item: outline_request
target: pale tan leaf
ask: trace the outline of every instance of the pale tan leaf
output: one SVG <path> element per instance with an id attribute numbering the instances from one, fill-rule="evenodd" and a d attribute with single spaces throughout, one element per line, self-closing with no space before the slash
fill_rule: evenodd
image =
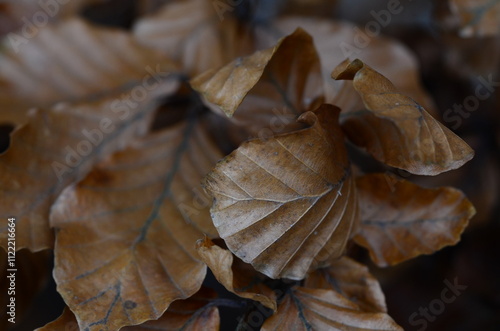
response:
<path id="1" fill-rule="evenodd" d="M 301 288 L 303 287 L 297 287 L 290 290 L 278 308 L 278 312 L 267 320 L 262 327 L 261 331 L 282 330 L 343 330 L 347 331 L 384 330 L 395 330 L 402 331 L 403 329 L 394 322 L 390 316 L 384 313 L 377 313 L 365 312 L 359 309 L 359 307 L 336 292 L 331 290 Z"/>
<path id="2" fill-rule="evenodd" d="M 134 25 L 133 32 L 137 40 L 142 44 L 161 51 L 173 59 L 179 62 L 183 70 L 190 75 L 194 76 L 213 68 L 217 68 L 229 62 L 237 57 L 251 53 L 253 49 L 250 30 L 239 24 L 228 11 L 222 20 L 218 14 L 216 2 L 208 0 L 188 0 L 186 1 L 175 1 L 167 4 L 159 11 L 152 16 L 141 19 Z"/>
<path id="3" fill-rule="evenodd" d="M 209 203 L 198 204 L 203 200 L 198 189 L 203 172 L 208 171 L 219 157 L 217 148 L 210 142 L 200 122 L 193 119 L 188 122 L 182 122 L 166 131 L 147 137 L 109 159 L 97 165 L 85 179 L 75 186 L 67 188 L 59 197 L 52 209 L 50 224 L 56 228 L 55 263 L 54 275 L 59 291 L 66 303 L 76 315 L 81 328 L 90 330 L 111 329 L 137 324 L 160 317 L 172 301 L 190 297 L 199 289 L 206 273 L 206 266 L 200 261 L 195 248 L 196 241 L 204 236 L 201 230 L 210 223 Z"/>
<path id="4" fill-rule="evenodd" d="M 275 133 L 287 132 L 297 127 L 295 119 L 302 113 L 317 105 L 323 98 L 323 93 L 319 59 L 315 50 L 311 36 L 301 29 L 298 29 L 290 35 L 278 41 L 276 45 L 270 48 L 256 52 L 246 57 L 239 58 L 219 69 L 210 70 L 194 78 L 191 83 L 194 89 L 201 93 L 205 100 L 212 109 L 216 111 L 220 109 L 228 116 L 234 116 L 233 121 L 243 127 L 253 136 L 271 136 Z M 271 134 L 267 134 L 262 130 L 271 128 Z"/>
<path id="5" fill-rule="evenodd" d="M 347 58 L 358 58 L 367 63 L 376 70 L 383 73 L 389 79 L 405 94 L 420 102 L 431 114 L 435 113 L 435 105 L 428 93 L 423 89 L 420 79 L 418 59 L 402 44 L 398 41 L 381 35 L 377 36 L 368 36 L 363 31 L 363 27 L 358 27 L 346 21 L 337 21 L 314 17 L 293 16 L 289 17 L 280 17 L 267 26 L 258 26 L 256 36 L 258 47 L 268 47 L 275 44 L 277 39 L 293 32 L 298 26 L 302 28 L 314 37 L 314 44 L 320 59 L 325 95 L 325 102 L 333 104 L 341 108 L 343 113 L 358 110 L 363 106 L 351 84 L 341 81 L 335 81 L 331 79 L 331 70 Z"/>
<path id="6" fill-rule="evenodd" d="M 123 31 L 93 26 L 76 17 L 53 25 L 46 25 L 38 31 L 35 37 L 28 39 L 13 39 L 11 33 L 1 41 L 4 48 L 0 53 L 0 115 L 0 122 L 19 124 L 26 122 L 27 110 L 33 107 L 47 108 L 59 102 L 72 102 L 95 99 L 104 93 L 122 90 L 139 82 L 149 89 L 156 87 L 161 79 L 176 69 L 173 62 L 159 52 L 141 47 L 133 37 Z M 138 91 L 138 99 L 142 97 Z"/>
<path id="7" fill-rule="evenodd" d="M 475 214 L 475 209 L 460 190 L 448 187 L 433 189 L 422 188 L 408 181 L 385 174 L 370 174 L 358 178 L 356 182 L 359 194 L 362 224 L 359 233 L 353 238 L 356 242 L 370 251 L 371 258 L 377 265 L 382 266 L 394 265 L 422 254 L 430 254 L 448 245 L 453 245 L 457 243 L 470 218 Z"/>
<path id="8" fill-rule="evenodd" d="M 272 278 L 302 279 L 311 266 L 341 255 L 352 230 L 357 222 L 357 197 L 342 133 L 338 124 L 338 109 L 329 105 L 323 105 L 317 111 L 304 113 L 300 119 L 308 128 L 262 140 L 255 139 L 242 144 L 239 148 L 217 164 L 216 168 L 206 177 L 205 186 L 214 199 L 211 211 L 214 224 L 230 250 L 243 261 L 250 263 L 259 271 Z"/>
<path id="9" fill-rule="evenodd" d="M 217 280 L 229 291 L 241 297 L 257 301 L 268 308 L 276 312 L 276 302 L 272 290 L 263 285 L 260 285 L 258 281 L 258 274 L 253 270 L 235 261 L 233 255 L 230 251 L 226 250 L 215 245 L 207 238 L 198 242 L 197 249 L 198 253 L 202 259 L 212 271 Z"/>
<path id="10" fill-rule="evenodd" d="M 363 100 L 366 110 L 346 114 L 343 124 L 343 128 L 349 139 L 359 146 L 363 147 L 378 160 L 391 166 L 403 169 L 415 174 L 424 175 L 436 175 L 443 172 L 458 168 L 471 159 L 474 154 L 473 150 L 462 140 L 423 109 L 417 102 L 405 95 L 401 94 L 389 80 L 359 60 L 350 61 L 346 60 L 333 71 L 332 78 L 339 80 L 352 80 L 355 88 Z"/>
<path id="11" fill-rule="evenodd" d="M 2 197 L 0 204 L 0 217 L 15 216 L 18 230 L 16 240 L 18 249 L 26 247 L 34 251 L 53 247 L 53 236 L 48 224 L 49 210 L 59 193 L 68 185 L 81 179 L 97 161 L 117 150 L 124 148 L 130 140 L 146 131 L 160 97 L 172 90 L 172 82 L 164 79 L 152 90 L 148 91 L 141 100 L 134 99 L 134 87 L 94 101 L 69 104 L 60 104 L 48 110 L 39 110 L 33 113 L 28 122 L 13 133 L 10 148 L 0 156 L 0 190 Z M 0 230 L 0 244 L 6 248 L 7 228 L 3 226 Z"/>
<path id="12" fill-rule="evenodd" d="M 308 275 L 304 283 L 304 287 L 322 289 L 329 289 L 334 290 L 346 298 L 347 298 L 359 306 L 361 310 L 369 312 L 387 312 L 385 298 L 379 283 L 376 278 L 371 275 L 367 267 L 347 257 L 343 257 L 339 259 L 332 261 L 329 267 L 317 269 Z"/>

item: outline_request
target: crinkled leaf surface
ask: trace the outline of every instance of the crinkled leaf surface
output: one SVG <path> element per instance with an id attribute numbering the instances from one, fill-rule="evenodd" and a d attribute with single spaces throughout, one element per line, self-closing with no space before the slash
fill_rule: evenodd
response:
<path id="1" fill-rule="evenodd" d="M 369 312 L 387 312 L 385 298 L 379 283 L 376 278 L 371 275 L 367 267 L 347 257 L 343 257 L 333 261 L 329 267 L 317 269 L 308 275 L 304 283 L 304 287 L 322 289 L 332 289 L 359 306 L 361 310 Z"/>
<path id="2" fill-rule="evenodd" d="M 394 167 L 406 170 L 414 174 L 425 175 L 434 175 L 460 167 L 474 156 L 474 152 L 466 143 L 447 128 L 436 120 L 416 102 L 408 96 L 401 94 L 389 80 L 359 60 L 350 61 L 346 60 L 337 67 L 332 74 L 333 78 L 339 80 L 352 80 L 355 88 L 363 100 L 366 110 L 348 113 L 343 123 L 343 128 L 349 139 L 359 146 L 364 148 L 378 160 Z"/>
<path id="3" fill-rule="evenodd" d="M 263 140 L 255 139 L 242 144 L 239 148 L 217 164 L 216 168 L 206 177 L 205 184 L 214 201 L 211 211 L 214 224 L 230 250 L 243 261 L 250 263 L 259 271 L 272 278 L 284 277 L 294 279 L 302 279 L 311 266 L 342 254 L 351 232 L 357 221 L 357 198 L 342 134 L 338 124 L 338 109 L 329 105 L 324 105 L 314 112 L 308 112 L 299 117 L 309 128 Z"/>
<path id="4" fill-rule="evenodd" d="M 413 53 L 397 40 L 388 38 L 381 35 L 377 36 L 363 37 L 362 28 L 345 21 L 337 21 L 315 17 L 291 16 L 277 18 L 268 25 L 258 26 L 256 33 L 259 47 L 268 47 L 276 43 L 277 39 L 293 32 L 299 26 L 314 37 L 314 44 L 320 59 L 325 93 L 325 102 L 333 104 L 341 108 L 343 113 L 359 110 L 362 104 L 351 85 L 341 81 L 335 81 L 331 79 L 331 70 L 347 58 L 358 58 L 368 63 L 375 69 L 385 74 L 403 93 L 417 100 L 433 115 L 435 107 L 431 98 L 422 87 L 419 81 L 419 73 L 418 60 Z"/>
<path id="5" fill-rule="evenodd" d="M 94 99 L 106 93 L 124 89 L 139 82 L 149 91 L 158 85 L 158 80 L 176 69 L 172 61 L 157 51 L 141 47 L 133 37 L 123 31 L 93 26 L 77 18 L 73 18 L 54 24 L 49 24 L 37 30 L 37 35 L 20 43 L 14 43 L 6 36 L 2 41 L 3 49 L 0 53 L 0 122 L 19 124 L 26 122 L 27 110 L 33 107 L 47 108 L 59 102 L 71 102 Z M 143 97 L 138 92 L 138 99 Z"/>
<path id="6" fill-rule="evenodd" d="M 308 110 L 323 98 L 323 91 L 319 59 L 315 50 L 311 36 L 301 29 L 297 30 L 281 40 L 273 47 L 256 52 L 246 57 L 239 58 L 221 68 L 209 70 L 190 81 L 193 88 L 202 94 L 209 106 L 218 113 L 222 111 L 228 116 L 233 116 L 232 120 L 246 129 L 252 136 L 270 136 L 274 133 L 285 132 L 297 128 L 295 119 L 302 113 Z"/>
<path id="7" fill-rule="evenodd" d="M 270 309 L 276 311 L 276 304 L 272 290 L 264 285 L 260 284 L 259 279 L 260 278 L 257 272 L 237 260 L 235 261 L 233 254 L 229 251 L 213 244 L 207 237 L 206 239 L 198 241 L 197 249 L 201 258 L 211 270 L 218 281 L 229 291 L 241 297 L 258 301 L 263 305 Z"/>
<path id="8" fill-rule="evenodd" d="M 133 88 L 92 101 L 69 104 L 61 104 L 47 110 L 39 110 L 30 116 L 28 123 L 13 133 L 10 148 L 0 156 L 0 190 L 2 197 L 0 204 L 0 217 L 16 216 L 16 226 L 17 230 L 16 243 L 18 249 L 25 247 L 35 251 L 53 246 L 53 237 L 48 221 L 50 208 L 60 192 L 68 185 L 82 178 L 98 160 L 115 151 L 123 148 L 133 138 L 144 132 L 158 103 L 158 98 L 172 89 L 172 83 L 166 80 L 160 82 L 155 89 L 147 93 L 141 101 L 137 100 L 132 104 L 128 103 L 134 92 Z M 0 229 L 0 241 L 2 246 L 6 247 L 7 229 L 6 225 Z"/>
<path id="9" fill-rule="evenodd" d="M 172 301 L 189 297 L 199 289 L 206 273 L 206 266 L 200 261 L 195 248 L 197 240 L 203 237 L 204 224 L 209 224 L 208 203 L 199 205 L 196 188 L 204 171 L 208 171 L 219 157 L 217 147 L 213 145 L 197 120 L 191 119 L 162 132 L 147 137 L 96 166 L 86 178 L 74 187 L 68 187 L 60 196 L 52 209 L 51 223 L 57 230 L 55 250 L 55 264 L 54 275 L 59 293 L 77 317 L 80 328 L 86 330 L 117 329 L 123 326 L 139 324 L 145 321 L 160 317 Z M 203 218 L 205 223 L 196 223 Z"/>
<path id="10" fill-rule="evenodd" d="M 359 233 L 353 238 L 356 242 L 370 251 L 370 256 L 376 264 L 382 267 L 399 263 L 423 254 L 430 254 L 446 246 L 456 244 L 469 220 L 475 213 L 475 209 L 460 190 L 448 187 L 433 189 L 422 188 L 408 181 L 384 174 L 370 174 L 358 178 L 356 182 L 358 189 L 362 223 Z"/>
<path id="11" fill-rule="evenodd" d="M 394 322 L 389 315 L 382 313 L 378 313 L 364 312 L 356 305 L 333 290 L 315 289 L 297 287 L 291 289 L 278 307 L 278 312 L 267 320 L 262 327 L 261 331 L 280 330 L 347 330 L 351 331 L 378 330 L 396 330 L 400 331 L 404 330 Z"/>

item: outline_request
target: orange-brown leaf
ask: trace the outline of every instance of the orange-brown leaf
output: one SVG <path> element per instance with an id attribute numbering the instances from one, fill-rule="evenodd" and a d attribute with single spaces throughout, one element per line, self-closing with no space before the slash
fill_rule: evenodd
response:
<path id="1" fill-rule="evenodd" d="M 166 331 L 215 331 L 219 330 L 220 322 L 218 308 L 210 305 L 210 300 L 216 298 L 216 293 L 210 289 L 202 287 L 198 292 L 188 299 L 175 301 L 159 319 L 146 322 L 136 326 L 124 327 L 122 331 L 145 331 L 149 330 Z M 65 307 L 62 315 L 57 319 L 41 328 L 36 329 L 35 331 L 79 331 L 80 329 L 75 316 L 68 307 Z"/>
<path id="2" fill-rule="evenodd" d="M 330 266 L 326 268 L 320 268 L 309 274 L 304 283 L 304 287 L 322 289 L 332 289 L 359 306 L 361 310 L 369 312 L 387 312 L 384 294 L 376 278 L 371 275 L 367 267 L 347 257 L 342 258 L 331 262 Z"/>
<path id="3" fill-rule="evenodd" d="M 412 99 L 400 93 L 389 80 L 359 60 L 350 61 L 346 60 L 333 71 L 332 78 L 339 80 L 352 80 L 355 88 L 363 100 L 366 110 L 346 114 L 343 128 L 351 141 L 364 148 L 377 159 L 391 166 L 403 169 L 415 174 L 424 175 L 436 175 L 443 172 L 458 168 L 471 159 L 474 154 L 473 150 L 460 138 L 436 120 Z"/>
<path id="4" fill-rule="evenodd" d="M 261 330 L 263 331 L 280 330 L 294 330 L 298 331 L 305 330 L 348 330 L 353 331 L 376 330 L 393 330 L 402 331 L 403 329 L 396 324 L 389 315 L 382 313 L 374 313 L 361 311 L 359 307 L 336 292 L 331 290 L 317 289 L 312 289 L 297 287 L 290 290 L 283 301 L 278 308 L 278 312 L 266 320 Z"/>
<path id="5" fill-rule="evenodd" d="M 47 108 L 61 102 L 91 101 L 108 93 L 124 91 L 138 82 L 148 85 L 148 91 L 158 85 L 158 81 L 168 73 L 177 69 L 170 59 L 157 51 L 141 47 L 135 39 L 124 31 L 94 26 L 80 19 L 73 18 L 54 24 L 49 24 L 38 29 L 35 37 L 29 39 L 19 36 L 24 42 L 19 44 L 11 41 L 8 36 L 2 40 L 4 48 L 0 54 L 0 121 L 15 124 L 25 124 L 28 111 L 31 107 Z M 134 99 L 128 102 L 136 103 Z"/>
<path id="6" fill-rule="evenodd" d="M 253 51 L 253 44 L 250 31 L 244 27 L 227 12 L 223 20 L 219 18 L 215 2 L 208 0 L 187 0 L 170 2 L 153 15 L 139 20 L 134 27 L 133 32 L 139 43 L 163 52 L 169 57 L 179 62 L 181 68 L 190 75 L 195 76 L 208 70 L 218 68 L 239 56 L 246 55 Z"/>
<path id="7" fill-rule="evenodd" d="M 451 12 L 456 15 L 461 29 L 459 34 L 463 37 L 480 37 L 497 36 L 500 32 L 499 20 L 500 14 L 500 2 L 496 0 L 448 0 L 451 8 Z"/>
<path id="8" fill-rule="evenodd" d="M 263 285 L 259 284 L 259 276 L 257 272 L 247 265 L 234 260 L 233 254 L 229 251 L 215 245 L 207 238 L 200 240 L 197 246 L 198 253 L 202 259 L 212 271 L 217 280 L 229 291 L 241 297 L 254 300 L 259 302 L 270 309 L 276 311 L 276 302 L 272 290 Z"/>
<path id="9" fill-rule="evenodd" d="M 204 236 L 202 230 L 210 225 L 209 201 L 202 199 L 197 188 L 204 172 L 209 170 L 219 157 L 217 148 L 210 141 L 199 122 L 194 120 L 183 122 L 165 131 L 148 137 L 101 163 L 78 185 L 66 189 L 52 208 L 51 223 L 57 230 L 55 252 L 55 264 L 54 277 L 64 300 L 76 315 L 81 329 L 98 330 L 103 328 L 116 329 L 123 326 L 139 324 L 150 319 L 158 319 L 174 300 L 188 298 L 199 289 L 206 273 L 206 266 L 200 261 L 195 248 L 196 241 Z"/>
<path id="10" fill-rule="evenodd" d="M 311 266 L 342 254 L 353 227 L 357 220 L 357 197 L 342 133 L 338 124 L 338 108 L 324 104 L 317 111 L 304 113 L 300 118 L 309 128 L 263 140 L 256 139 L 245 143 L 218 164 L 212 173 L 207 176 L 205 184 L 214 201 L 211 212 L 215 226 L 231 251 L 245 262 L 250 263 L 259 271 L 272 278 L 284 277 L 294 279 L 302 279 Z"/>
<path id="11" fill-rule="evenodd" d="M 430 254 L 446 246 L 456 244 L 469 220 L 475 213 L 475 209 L 460 190 L 448 187 L 433 189 L 422 188 L 406 180 L 398 179 L 386 174 L 370 174 L 358 178 L 356 182 L 359 195 L 362 225 L 359 233 L 353 238 L 357 243 L 367 248 L 373 261 L 380 266 L 394 265 L 422 254 Z"/>
<path id="12" fill-rule="evenodd" d="M 294 127 L 296 117 L 314 105 L 323 98 L 323 88 L 319 60 L 311 36 L 301 29 L 297 29 L 294 33 L 278 41 L 274 47 L 259 51 L 245 57 L 239 58 L 219 69 L 210 70 L 194 78 L 191 83 L 194 89 L 200 92 L 210 107 L 217 112 L 223 112 L 230 117 L 234 115 L 233 121 L 241 125 L 253 135 L 258 136 L 264 129 L 282 132 L 288 131 L 287 127 Z"/>
<path id="13" fill-rule="evenodd" d="M 95 163 L 113 152 L 124 148 L 126 144 L 146 130 L 158 102 L 159 97 L 170 90 L 170 83 L 164 81 L 157 89 L 148 93 L 142 101 L 137 101 L 134 107 L 129 106 L 122 98 L 130 96 L 132 89 L 110 95 L 92 102 L 85 102 L 59 105 L 47 110 L 39 110 L 30 116 L 28 123 L 13 133 L 10 148 L 0 156 L 0 190 L 2 197 L 0 204 L 0 216 L 5 217 L 12 215 L 16 217 L 17 234 L 16 239 L 18 249 L 25 247 L 35 251 L 53 247 L 53 234 L 49 227 L 49 210 L 60 192 L 68 185 L 79 180 L 87 174 Z M 0 244 L 6 248 L 7 230 L 3 227 L 0 231 Z"/>

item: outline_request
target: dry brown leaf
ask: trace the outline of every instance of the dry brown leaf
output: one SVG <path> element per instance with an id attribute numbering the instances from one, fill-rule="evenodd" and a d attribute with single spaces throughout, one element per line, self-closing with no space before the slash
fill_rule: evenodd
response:
<path id="1" fill-rule="evenodd" d="M 252 135 L 261 137 L 265 132 L 267 137 L 277 132 L 285 132 L 297 127 L 295 119 L 302 113 L 308 110 L 323 99 L 323 93 L 319 59 L 315 50 L 311 36 L 301 29 L 298 29 L 290 35 L 282 39 L 273 47 L 256 52 L 249 56 L 237 59 L 222 68 L 210 70 L 198 76 L 191 81 L 191 85 L 203 96 L 209 107 L 219 113 L 221 109 L 228 117 L 234 116 L 233 121 L 246 129 Z M 272 130 L 271 134 L 267 134 L 263 129 Z"/>
<path id="2" fill-rule="evenodd" d="M 216 298 L 216 293 L 208 288 L 201 288 L 198 292 L 188 299 L 175 301 L 159 319 L 146 322 L 140 325 L 127 327 L 120 330 L 127 331 L 145 331 L 149 330 L 166 331 L 180 330 L 185 331 L 215 331 L 219 330 L 220 320 L 218 309 L 217 307 L 210 305 L 210 300 Z M 75 316 L 67 306 L 59 318 L 41 328 L 36 329 L 35 331 L 78 331 L 80 330 Z"/>
<path id="3" fill-rule="evenodd" d="M 329 289 L 334 290 L 346 298 L 358 305 L 362 311 L 371 312 L 382 312 L 387 313 L 387 309 L 383 292 L 377 279 L 370 274 L 367 267 L 347 257 L 342 258 L 331 262 L 330 266 L 326 268 L 321 268 L 309 274 L 304 283 L 304 287 L 320 289 Z"/>
<path id="4" fill-rule="evenodd" d="M 274 21 L 268 26 L 259 26 L 256 33 L 259 47 L 268 47 L 276 43 L 277 39 L 293 32 L 296 28 L 301 27 L 314 37 L 314 42 L 321 64 L 325 94 L 325 102 L 338 106 L 344 112 L 357 111 L 363 105 L 351 85 L 341 81 L 335 81 L 331 79 L 331 70 L 348 57 L 356 57 L 368 63 L 376 70 L 382 72 L 405 94 L 420 102 L 433 115 L 435 106 L 430 96 L 421 86 L 418 59 L 399 41 L 382 36 L 370 37 L 360 31 L 363 29 L 345 21 L 336 21 L 314 17 L 292 16 L 279 18 Z"/>
<path id="5" fill-rule="evenodd" d="M 382 267 L 399 263 L 423 254 L 430 254 L 446 246 L 456 244 L 469 220 L 475 213 L 475 209 L 460 190 L 448 187 L 433 189 L 422 188 L 408 181 L 396 178 L 386 174 L 370 174 L 358 178 L 356 182 L 359 194 L 362 224 L 359 233 L 353 238 L 356 242 L 370 251 L 371 258 L 377 265 Z"/>
<path id="6" fill-rule="evenodd" d="M 250 263 L 259 271 L 272 278 L 302 279 L 311 266 L 341 255 L 352 230 L 357 222 L 357 198 L 342 134 L 338 124 L 338 108 L 328 105 L 324 105 L 315 111 L 303 114 L 300 119 L 308 128 L 264 140 L 255 139 L 242 144 L 239 148 L 217 164 L 216 168 L 206 177 L 205 186 L 214 199 L 211 211 L 214 224 L 230 250 L 243 261 Z"/>
<path id="7" fill-rule="evenodd" d="M 469 37 L 476 36 L 481 37 L 498 35 L 500 31 L 499 21 L 500 17 L 500 1 L 496 0 L 449 0 L 450 8 L 453 14 L 458 18 L 461 29 L 459 34 L 463 37 Z"/>
<path id="8" fill-rule="evenodd" d="M 209 170 L 219 157 L 218 150 L 207 137 L 200 122 L 193 119 L 188 122 L 182 122 L 166 131 L 145 138 L 124 151 L 114 154 L 112 158 L 97 165 L 91 173 L 76 186 L 67 188 L 52 207 L 51 223 L 57 230 L 55 250 L 55 264 L 54 275 L 59 293 L 78 318 L 80 328 L 89 330 L 114 329 L 124 326 L 137 324 L 160 317 L 172 301 L 189 297 L 199 289 L 206 273 L 206 266 L 200 261 L 195 248 L 196 241 L 204 236 L 198 229 L 210 225 L 209 200 L 204 201 L 197 187 L 204 172 Z"/>
<path id="9" fill-rule="evenodd" d="M 92 0 L 52 1 L 24 0 L 20 1 L 16 0 L 3 0 L 0 6 L 0 36 L 4 34 L 11 33 L 11 38 L 15 38 L 12 34 L 16 34 L 22 37 L 29 37 L 36 33 L 36 31 L 45 26 L 48 22 L 57 20 L 62 18 L 76 15 L 81 8 L 89 4 L 108 1 L 106 0 Z"/>
<path id="10" fill-rule="evenodd" d="M 221 21 L 214 1 L 206 0 L 188 0 L 186 1 L 176 1 L 166 4 L 159 12 L 152 16 L 143 18 L 136 23 L 133 30 L 136 38 L 140 43 L 163 52 L 173 59 L 179 62 L 184 71 L 193 76 L 200 74 L 210 69 L 222 66 L 237 57 L 251 53 L 253 49 L 250 30 L 241 25 L 228 12 Z"/>
<path id="11" fill-rule="evenodd" d="M 333 71 L 332 78 L 339 80 L 352 80 L 355 88 L 363 100 L 366 110 L 346 114 L 342 127 L 349 139 L 359 146 L 363 147 L 378 160 L 394 167 L 406 170 L 414 174 L 425 175 L 434 175 L 460 167 L 474 156 L 473 150 L 461 139 L 431 116 L 417 103 L 412 99 L 400 93 L 389 80 L 359 60 L 350 61 L 346 60 Z"/>
<path id="12" fill-rule="evenodd" d="M 351 331 L 378 330 L 395 330 L 402 331 L 403 329 L 394 322 L 390 316 L 384 313 L 374 313 L 361 311 L 359 307 L 336 292 L 331 290 L 302 288 L 302 287 L 291 288 L 278 308 L 278 312 L 265 321 L 261 329 L 262 331 L 281 330 L 347 330 Z"/>
<path id="13" fill-rule="evenodd" d="M 208 288 L 202 287 L 198 292 L 188 299 L 175 301 L 163 315 L 157 320 L 149 321 L 141 325 L 123 328 L 122 331 L 146 331 L 150 330 L 163 331 L 218 331 L 220 326 L 220 320 L 218 308 L 210 304 L 210 301 L 216 297 L 216 292 Z"/>
<path id="14" fill-rule="evenodd" d="M 159 52 L 141 47 L 133 37 L 123 31 L 93 26 L 79 19 L 74 18 L 41 28 L 34 38 L 24 39 L 18 44 L 6 38 L 2 39 L 4 48 L 0 54 L 0 100 L 0 122 L 19 124 L 25 123 L 28 109 L 33 107 L 46 108 L 60 102 L 90 101 L 106 92 L 120 91 L 139 82 L 149 91 L 157 85 L 159 80 L 176 69 L 173 62 Z M 143 96 L 137 91 L 138 99 Z"/>
<path id="15" fill-rule="evenodd" d="M 276 312 L 276 302 L 272 290 L 263 285 L 260 285 L 257 281 L 259 277 L 257 273 L 252 269 L 248 268 L 234 260 L 233 254 L 229 251 L 214 245 L 212 241 L 207 238 L 200 240 L 197 245 L 197 251 L 201 258 L 211 270 L 218 281 L 229 291 L 241 297 L 257 301 L 268 308 Z"/>
<path id="16" fill-rule="evenodd" d="M 159 83 L 156 89 L 149 92 L 141 101 L 137 100 L 131 105 L 125 101 L 131 101 L 132 88 L 96 101 L 71 104 L 60 104 L 48 110 L 38 110 L 29 117 L 29 122 L 13 133 L 10 148 L 0 156 L 0 190 L 2 197 L 0 204 L 0 214 L 4 217 L 15 215 L 17 228 L 16 243 L 18 249 L 25 247 L 33 251 L 53 247 L 53 235 L 48 223 L 50 208 L 60 192 L 68 185 L 84 177 L 98 160 L 115 151 L 124 148 L 131 139 L 145 132 L 158 102 L 158 98 L 173 89 L 172 83 L 166 80 Z M 1 227 L 0 232 L 0 244 L 6 248 L 7 227 Z"/>

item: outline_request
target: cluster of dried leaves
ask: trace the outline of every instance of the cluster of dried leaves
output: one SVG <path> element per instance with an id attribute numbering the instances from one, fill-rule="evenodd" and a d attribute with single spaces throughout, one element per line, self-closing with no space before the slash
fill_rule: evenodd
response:
<path id="1" fill-rule="evenodd" d="M 381 37 L 374 38 L 359 59 L 345 60 L 338 43 L 353 40 L 351 24 L 300 17 L 284 17 L 256 26 L 227 15 L 221 20 L 211 1 L 193 0 L 168 3 L 157 14 L 140 19 L 129 32 L 96 26 L 71 16 L 38 30 L 37 36 L 21 42 L 6 34 L 0 55 L 0 121 L 17 124 L 8 150 L 0 156 L 1 218 L 16 216 L 16 246 L 35 252 L 53 248 L 55 264 L 53 274 L 58 290 L 68 307 L 59 319 L 38 330 L 62 330 L 73 322 L 82 330 L 203 330 L 219 329 L 218 306 L 228 303 L 204 285 L 208 267 L 218 281 L 230 292 L 263 305 L 274 313 L 262 323 L 262 330 L 290 329 L 319 330 L 402 330 L 387 313 L 384 296 L 376 279 L 360 264 L 345 254 L 352 243 L 365 247 L 377 266 L 393 265 L 456 243 L 475 210 L 462 192 L 451 187 L 425 188 L 387 172 L 369 173 L 349 156 L 360 150 L 387 166 L 430 177 L 460 167 L 474 156 L 471 147 L 431 116 L 434 106 L 418 84 L 415 60 L 401 45 Z M 0 228 L 1 246 L 6 247 L 7 229 Z M 26 252 L 18 258 L 28 261 L 34 257 Z M 33 276 L 31 269 L 19 267 L 21 273 Z"/>

